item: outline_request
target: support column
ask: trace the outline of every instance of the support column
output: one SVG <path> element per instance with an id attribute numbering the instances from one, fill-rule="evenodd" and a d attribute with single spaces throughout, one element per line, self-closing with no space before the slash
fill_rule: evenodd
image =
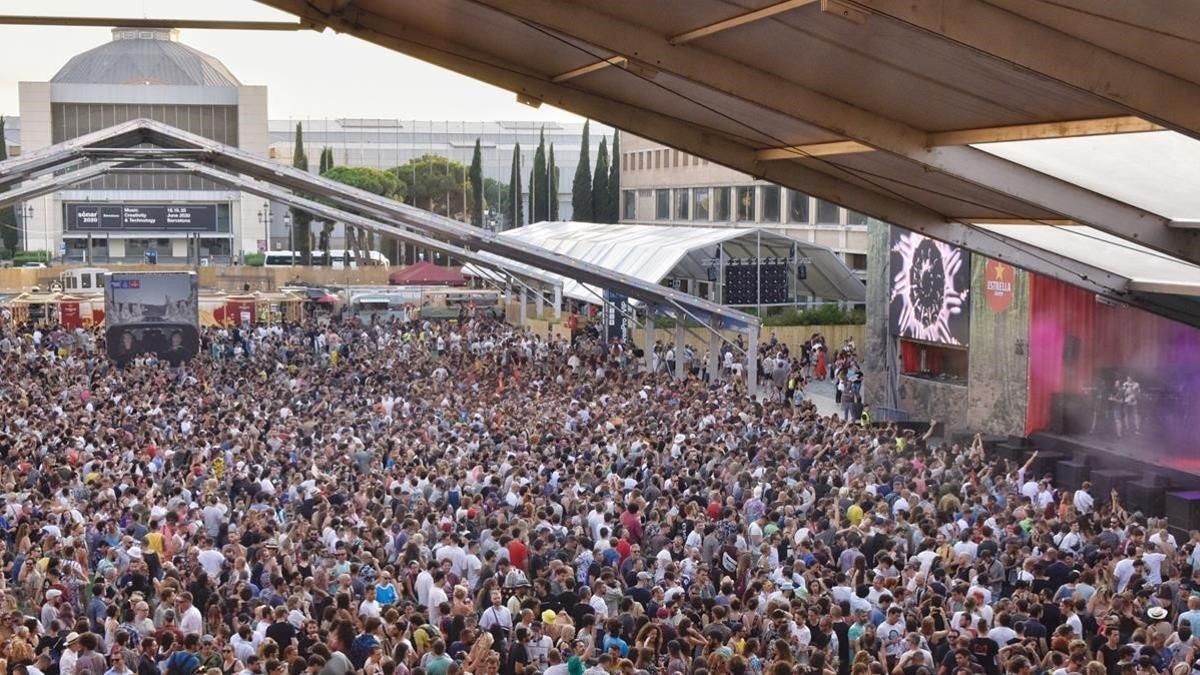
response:
<path id="1" fill-rule="evenodd" d="M 554 287 L 554 311 L 555 319 L 559 321 L 562 317 L 562 309 L 563 305 L 562 288 L 561 284 Z"/>
<path id="2" fill-rule="evenodd" d="M 719 322 L 714 315 L 709 324 L 713 331 L 709 333 L 708 348 L 708 358 L 706 366 L 710 377 L 710 382 L 717 382 L 721 380 L 720 359 L 720 349 L 722 341 L 717 331 L 719 330 Z"/>
<path id="3" fill-rule="evenodd" d="M 545 300 L 543 291 L 539 288 L 536 294 L 536 315 L 539 320 L 544 316 L 544 310 Z"/>
<path id="4" fill-rule="evenodd" d="M 654 365 L 653 360 L 654 334 L 654 322 L 655 310 L 653 306 L 647 304 L 645 318 L 643 325 L 644 340 L 643 344 L 645 367 L 647 373 L 652 373 Z"/>
<path id="5" fill-rule="evenodd" d="M 519 325 L 523 327 L 527 325 L 527 296 L 525 288 L 520 286 L 517 290 L 519 297 Z"/>
<path id="6" fill-rule="evenodd" d="M 760 327 L 756 324 L 751 324 L 748 329 L 748 341 L 746 370 L 747 384 L 747 395 L 752 399 L 756 399 L 758 392 L 758 383 L 757 360 L 760 335 Z"/>
<path id="7" fill-rule="evenodd" d="M 684 352 L 686 332 L 686 323 L 687 315 L 680 311 L 675 312 L 676 321 L 674 339 L 675 362 L 674 377 L 678 380 L 685 379 Z"/>

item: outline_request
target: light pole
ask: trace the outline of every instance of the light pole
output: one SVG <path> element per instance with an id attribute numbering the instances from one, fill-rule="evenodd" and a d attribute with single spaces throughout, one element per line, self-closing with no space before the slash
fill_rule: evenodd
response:
<path id="1" fill-rule="evenodd" d="M 27 203 L 22 210 L 24 230 L 25 246 L 25 250 L 29 251 L 29 230 L 34 213 L 34 207 L 31 203 Z"/>
<path id="2" fill-rule="evenodd" d="M 295 252 L 291 250 L 293 240 L 292 225 L 293 224 L 292 219 L 291 210 L 286 211 L 283 218 L 286 228 L 287 227 L 290 264 L 293 268 L 295 265 Z"/>

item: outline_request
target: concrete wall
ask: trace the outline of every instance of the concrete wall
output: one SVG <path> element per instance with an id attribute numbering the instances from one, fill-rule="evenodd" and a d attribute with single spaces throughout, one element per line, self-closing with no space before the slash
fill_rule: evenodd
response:
<path id="1" fill-rule="evenodd" d="M 267 88 L 263 86 L 239 86 L 238 90 L 238 132 L 239 148 L 264 159 L 268 157 L 269 140 L 267 106 Z M 266 244 L 269 238 L 266 225 L 256 215 L 266 207 L 266 200 L 246 193 L 241 193 L 240 199 L 233 207 L 233 231 L 235 235 L 235 247 L 246 253 L 256 252 L 260 241 Z"/>
<path id="2" fill-rule="evenodd" d="M 1013 270 L 1013 294 L 1011 304 L 999 313 L 988 303 L 985 290 L 987 258 L 975 254 L 972 264 L 972 304 L 967 421 L 969 428 L 992 434 L 1023 435 L 1028 403 L 1029 274 L 1019 269 Z"/>
<path id="3" fill-rule="evenodd" d="M 51 84 L 47 82 L 20 82 L 18 86 L 21 122 L 21 153 L 25 155 L 51 145 L 52 134 L 51 121 Z M 55 197 L 51 194 L 13 205 L 18 211 L 18 225 L 23 225 L 24 234 L 20 245 L 29 250 L 55 250 L 56 236 L 60 234 L 55 228 L 61 228 L 54 216 Z M 24 216 L 24 210 L 28 204 L 34 207 L 31 219 Z"/>
<path id="4" fill-rule="evenodd" d="M 891 285 L 889 225 L 873 225 L 869 228 L 868 255 L 867 316 L 866 335 L 863 344 L 865 379 L 864 396 L 881 420 L 889 409 L 917 420 L 937 419 L 945 422 L 949 431 L 967 431 L 1006 435 L 1019 435 L 1023 432 L 1028 401 L 1028 355 L 1029 293 L 1027 273 L 1017 269 L 1013 276 L 1013 297 L 1010 306 L 997 313 L 987 301 L 985 291 L 986 257 L 972 255 L 971 309 L 968 380 L 965 386 L 906 376 L 899 373 L 898 339 L 889 333 L 888 318 Z"/>

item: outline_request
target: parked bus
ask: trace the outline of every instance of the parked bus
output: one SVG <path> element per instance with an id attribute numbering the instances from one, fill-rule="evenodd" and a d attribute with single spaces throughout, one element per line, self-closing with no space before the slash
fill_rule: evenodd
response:
<path id="1" fill-rule="evenodd" d="M 343 249 L 332 249 L 329 256 L 322 250 L 315 250 L 311 252 L 312 266 L 327 267 L 334 269 L 345 269 L 345 262 L 347 258 L 347 252 Z M 302 252 L 285 251 L 272 251 L 265 254 L 264 261 L 264 267 L 282 267 L 299 266 L 303 264 L 303 256 Z M 377 266 L 388 268 L 390 264 L 386 256 L 379 251 L 373 250 L 367 253 L 370 266 Z M 350 269 L 357 269 L 359 265 L 352 252 L 349 253 Z"/>

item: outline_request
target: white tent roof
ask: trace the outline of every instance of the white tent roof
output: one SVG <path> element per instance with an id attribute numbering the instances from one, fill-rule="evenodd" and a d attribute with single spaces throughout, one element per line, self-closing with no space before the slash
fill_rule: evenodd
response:
<path id="1" fill-rule="evenodd" d="M 772 231 L 753 228 L 711 228 L 548 221 L 533 224 L 501 233 L 500 237 L 539 247 L 652 283 L 658 283 L 671 276 L 706 280 L 710 261 L 718 256 L 718 245 L 723 246 L 727 257 L 736 258 L 758 257 L 761 244 L 761 257 L 789 257 L 793 245 L 798 246 L 800 255 L 809 258 L 807 279 L 802 281 L 808 294 L 826 299 L 862 302 L 865 297 L 865 287 L 849 268 L 827 247 L 788 237 Z M 567 297 L 596 304 L 604 296 L 600 288 L 563 278 L 563 292 Z M 469 265 L 464 268 L 464 273 L 487 276 Z"/>

